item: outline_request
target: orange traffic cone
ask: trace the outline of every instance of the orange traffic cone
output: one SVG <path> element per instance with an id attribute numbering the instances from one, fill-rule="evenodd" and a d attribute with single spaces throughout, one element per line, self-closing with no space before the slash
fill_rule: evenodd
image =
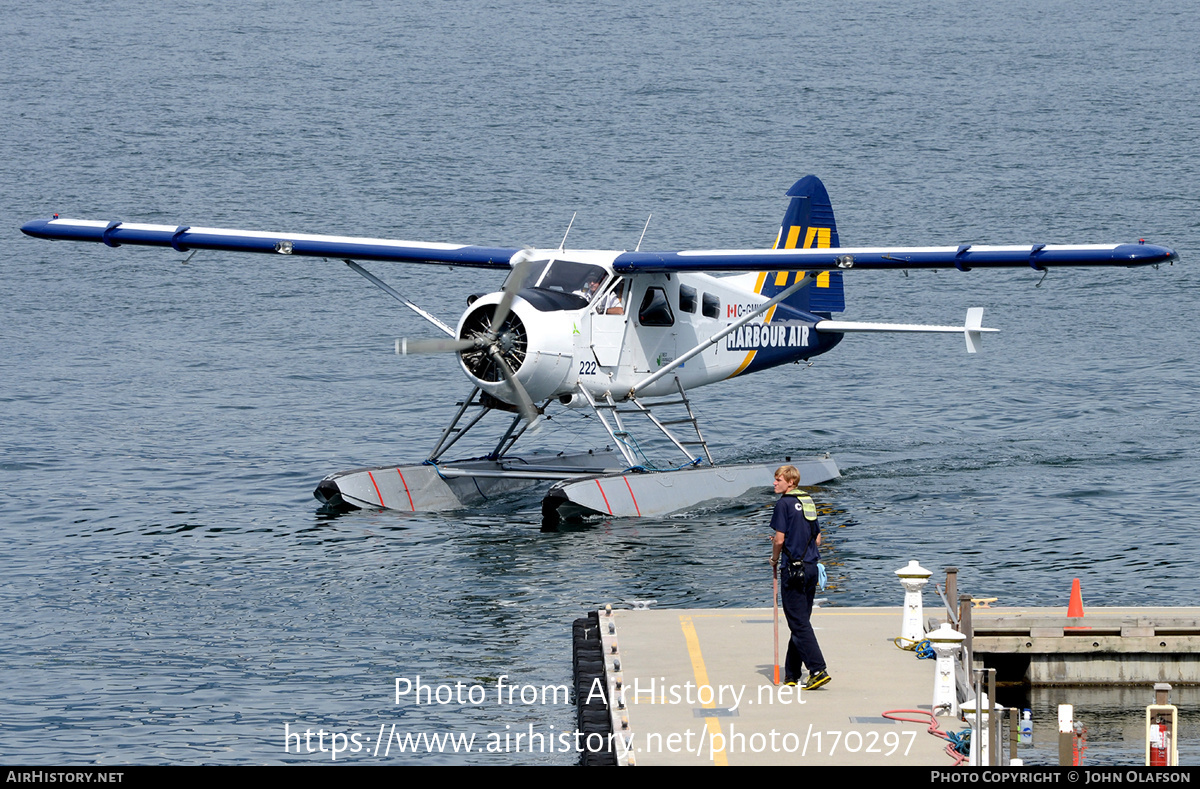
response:
<path id="1" fill-rule="evenodd" d="M 1082 618 L 1084 615 L 1081 593 L 1080 582 L 1076 577 L 1073 581 L 1067 615 L 1070 618 Z"/>

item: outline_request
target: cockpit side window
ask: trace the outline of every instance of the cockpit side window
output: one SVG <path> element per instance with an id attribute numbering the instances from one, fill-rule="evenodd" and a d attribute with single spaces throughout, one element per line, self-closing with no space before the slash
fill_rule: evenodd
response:
<path id="1" fill-rule="evenodd" d="M 624 304 L 625 300 L 625 289 L 626 283 L 623 278 L 617 277 L 611 288 L 601 293 L 595 304 L 595 310 L 597 314 L 620 315 L 625 314 Z"/>

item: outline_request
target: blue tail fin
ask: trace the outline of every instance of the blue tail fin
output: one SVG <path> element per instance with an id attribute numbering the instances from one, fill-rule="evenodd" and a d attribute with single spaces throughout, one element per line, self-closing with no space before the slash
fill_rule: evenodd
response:
<path id="1" fill-rule="evenodd" d="M 835 248 L 840 246 L 832 205 L 825 187 L 815 175 L 807 175 L 795 183 L 786 194 L 791 198 L 774 248 L 792 249 L 799 248 Z M 820 313 L 842 312 L 845 308 L 842 272 L 822 272 L 813 277 L 813 282 L 788 298 L 783 303 L 805 312 Z M 758 291 L 763 295 L 771 297 L 796 281 L 801 272 L 768 272 L 763 275 Z"/>

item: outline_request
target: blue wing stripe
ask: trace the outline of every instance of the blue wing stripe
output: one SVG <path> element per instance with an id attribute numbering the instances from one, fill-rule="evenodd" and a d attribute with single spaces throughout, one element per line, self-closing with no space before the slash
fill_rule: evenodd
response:
<path id="1" fill-rule="evenodd" d="M 615 257 L 614 268 L 618 273 L 716 272 L 802 270 L 841 270 L 852 269 L 885 270 L 951 268 L 959 269 L 1030 266 L 1037 270 L 1050 266 L 1133 266 L 1166 263 L 1179 259 L 1177 253 L 1163 246 L 1138 243 L 1113 245 L 1042 245 L 995 247 L 973 246 L 906 248 L 859 248 L 683 251 L 667 252 L 627 252 Z"/>
<path id="2" fill-rule="evenodd" d="M 1178 253 L 1166 247 L 1140 243 L 1113 245 L 1066 245 L 919 247 L 911 248 L 857 248 L 627 252 L 616 256 L 613 267 L 620 273 L 712 272 L 857 269 L 878 270 L 953 268 L 958 269 L 1029 266 L 1039 271 L 1048 266 L 1154 265 L 1178 260 Z M 169 247 L 179 251 L 199 249 L 418 263 L 506 269 L 518 248 L 442 244 L 306 234 L 293 234 L 54 218 L 27 222 L 21 231 L 37 238 L 96 242 L 112 246 L 127 244 Z"/>
<path id="3" fill-rule="evenodd" d="M 63 219 L 29 221 L 21 228 L 25 234 L 42 239 L 98 242 L 112 247 L 124 244 L 169 247 L 182 252 L 195 249 L 280 254 L 363 260 L 422 263 L 508 269 L 512 257 L 519 249 L 446 244 L 428 244 L 417 242 L 302 234 L 272 233 L 220 229 Z"/>

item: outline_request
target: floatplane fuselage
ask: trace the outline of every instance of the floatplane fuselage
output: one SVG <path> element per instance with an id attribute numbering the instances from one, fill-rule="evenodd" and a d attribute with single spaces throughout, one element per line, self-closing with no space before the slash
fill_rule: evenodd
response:
<path id="1" fill-rule="evenodd" d="M 842 339 L 841 331 L 821 331 L 830 318 L 777 303 L 762 308 L 771 298 L 762 294 L 765 273 L 720 278 L 698 273 L 619 275 L 612 268 L 613 253 L 572 251 L 569 257 L 553 257 L 553 251 L 529 250 L 534 256 L 545 256 L 546 264 L 517 289 L 507 330 L 512 336 L 511 352 L 515 376 L 533 400 L 578 398 L 581 388 L 593 397 L 660 396 L 676 391 L 675 377 L 686 391 L 746 373 L 808 359 L 832 349 Z M 515 403 L 507 382 L 483 354 L 459 353 L 464 373 L 480 388 L 499 399 Z M 464 338 L 489 321 L 503 293 L 493 293 L 476 300 L 458 323 L 457 337 Z M 782 287 L 806 276 L 803 272 L 781 272 L 777 285 Z M 679 357 L 698 348 L 699 352 L 683 361 Z"/>

